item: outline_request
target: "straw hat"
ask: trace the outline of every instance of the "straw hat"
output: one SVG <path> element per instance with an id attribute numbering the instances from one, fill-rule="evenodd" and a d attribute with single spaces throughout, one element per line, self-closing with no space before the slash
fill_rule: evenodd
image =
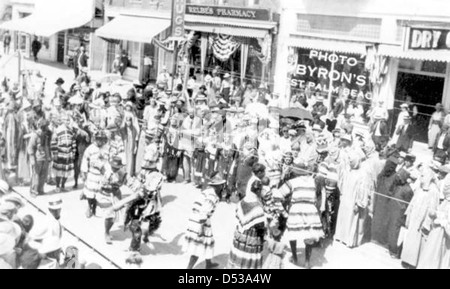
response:
<path id="1" fill-rule="evenodd" d="M 4 195 L 8 194 L 8 193 L 10 189 L 10 187 L 8 183 L 3 180 L 0 180 L 0 195 Z"/>
<path id="2" fill-rule="evenodd" d="M 61 198 L 62 197 L 57 196 L 53 196 L 49 199 L 48 204 L 48 209 L 53 210 L 58 210 L 62 209 L 62 206 L 63 202 Z"/>
<path id="3" fill-rule="evenodd" d="M 222 179 L 218 173 L 217 173 L 213 175 L 209 183 L 210 186 L 218 186 L 223 185 L 227 182 L 223 179 Z"/>
<path id="4" fill-rule="evenodd" d="M 21 198 L 15 194 L 12 193 L 5 196 L 2 200 L 2 202 L 9 202 L 13 204 L 18 209 L 19 209 L 25 206 Z"/>
<path id="5" fill-rule="evenodd" d="M 47 254 L 60 250 L 62 246 L 61 247 L 61 242 L 59 238 L 55 237 L 50 237 L 43 240 L 42 245 L 38 250 L 40 254 Z"/>

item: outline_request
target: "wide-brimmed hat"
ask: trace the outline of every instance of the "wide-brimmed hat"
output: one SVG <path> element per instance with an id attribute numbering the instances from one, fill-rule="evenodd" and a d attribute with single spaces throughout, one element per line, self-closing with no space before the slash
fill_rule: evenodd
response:
<path id="1" fill-rule="evenodd" d="M 41 99 L 39 98 L 37 98 L 33 100 L 32 107 L 34 108 L 40 106 L 44 105 L 43 104 Z"/>
<path id="2" fill-rule="evenodd" d="M 111 164 L 110 164 L 112 168 L 120 169 L 121 168 L 124 166 L 122 160 L 122 158 L 116 157 L 114 157 L 111 162 Z"/>
<path id="3" fill-rule="evenodd" d="M 402 108 L 409 108 L 408 104 L 404 103 L 399 106 Z"/>
<path id="4" fill-rule="evenodd" d="M 73 105 L 79 105 L 84 103 L 84 101 L 82 97 L 78 94 L 77 94 L 73 96 L 69 99 L 69 101 L 68 102 Z"/>
<path id="5" fill-rule="evenodd" d="M 42 243 L 42 245 L 38 250 L 40 254 L 48 254 L 59 250 L 62 248 L 60 239 L 57 237 L 52 237 L 45 238 Z"/>
<path id="6" fill-rule="evenodd" d="M 24 207 L 24 203 L 21 198 L 17 195 L 13 193 L 6 195 L 2 200 L 2 202 L 9 202 L 15 205 L 18 209 Z"/>
<path id="7" fill-rule="evenodd" d="M 317 96 L 316 102 L 321 103 L 323 103 L 325 99 L 323 96 L 319 96 L 318 98 Z"/>
<path id="8" fill-rule="evenodd" d="M 352 140 L 352 137 L 349 135 L 342 135 L 340 139 L 346 141 L 350 142 L 351 144 Z"/>
<path id="9" fill-rule="evenodd" d="M 211 179 L 208 184 L 211 186 L 218 186 L 223 185 L 227 182 L 222 178 L 221 178 L 219 174 L 215 174 L 217 175 L 214 175 Z"/>
<path id="10" fill-rule="evenodd" d="M 4 255 L 12 252 L 13 251 L 16 244 L 16 243 L 15 239 L 11 236 L 7 234 L 0 233 L 0 255 Z"/>
<path id="11" fill-rule="evenodd" d="M 228 73 L 227 72 L 224 76 L 224 79 L 231 78 L 231 75 Z"/>
<path id="12" fill-rule="evenodd" d="M 65 83 L 64 79 L 60 77 L 60 78 L 57 79 L 55 83 L 56 85 L 63 84 Z"/>
<path id="13" fill-rule="evenodd" d="M 4 180 L 0 180 L 0 196 L 3 195 L 4 195 L 8 194 L 10 189 L 10 185 L 5 181 Z"/>
<path id="14" fill-rule="evenodd" d="M 312 129 L 313 131 L 322 132 L 323 131 L 320 125 L 319 124 L 315 124 Z"/>
<path id="15" fill-rule="evenodd" d="M 48 209 L 53 210 L 58 210 L 62 209 L 62 206 L 63 202 L 61 197 L 57 196 L 53 196 L 49 199 L 48 204 Z"/>

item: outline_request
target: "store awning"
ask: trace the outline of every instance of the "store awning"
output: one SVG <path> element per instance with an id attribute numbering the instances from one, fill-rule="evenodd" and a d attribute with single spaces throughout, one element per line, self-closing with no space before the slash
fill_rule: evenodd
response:
<path id="1" fill-rule="evenodd" d="M 250 28 L 254 29 L 269 30 L 275 29 L 277 26 L 277 22 L 259 21 L 250 20 L 230 19 L 226 19 L 215 17 L 205 16 L 189 15 L 185 15 L 185 21 L 187 26 L 191 26 L 195 24 L 207 24 L 218 27 L 226 26 L 237 27 Z"/>
<path id="2" fill-rule="evenodd" d="M 264 38 L 268 34 L 268 30 L 263 30 L 247 28 L 235 27 L 224 26 L 202 25 L 185 25 L 186 30 L 192 30 L 201 32 L 221 34 L 228 35 L 243 37 L 254 38 Z"/>
<path id="3" fill-rule="evenodd" d="M 155 18 L 135 16 L 120 15 L 96 31 L 97 37 L 122 40 L 145 43 L 152 43 L 152 39 L 157 35 L 171 26 L 171 19 Z"/>
<path id="4" fill-rule="evenodd" d="M 440 51 L 435 50 L 425 51 L 404 51 L 401 46 L 387 45 L 379 45 L 379 54 L 390 57 L 405 59 L 411 59 L 425 61 L 449 62 L 450 62 L 450 51 L 444 51 L 446 50 Z"/>
<path id="5" fill-rule="evenodd" d="M 88 0 L 84 1 L 74 0 L 36 0 L 34 12 L 33 14 L 27 17 L 6 22 L 0 25 L 0 29 L 7 30 L 17 31 L 39 36 L 48 37 L 62 31 L 83 26 L 92 21 L 95 13 L 95 0 Z"/>
<path id="6" fill-rule="evenodd" d="M 308 49 L 312 49 L 326 51 L 344 53 L 357 54 L 362 55 L 366 55 L 367 52 L 366 43 L 355 42 L 335 40 L 329 40 L 314 38 L 305 37 L 299 38 L 292 38 L 289 42 L 289 46 Z"/>

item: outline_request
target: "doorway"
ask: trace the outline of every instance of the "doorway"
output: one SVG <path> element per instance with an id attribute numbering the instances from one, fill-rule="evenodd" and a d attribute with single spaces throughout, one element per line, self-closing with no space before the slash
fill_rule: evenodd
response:
<path id="1" fill-rule="evenodd" d="M 392 129 L 394 131 L 400 110 L 400 105 L 404 102 L 409 95 L 412 99 L 412 103 L 416 103 L 419 113 L 415 120 L 415 124 L 417 128 L 415 141 L 423 143 L 428 143 L 428 128 L 431 117 L 435 110 L 435 105 L 442 102 L 445 81 L 445 77 L 432 76 L 403 72 L 399 72 L 396 90 L 396 94 L 394 116 L 394 120 Z"/>
<path id="2" fill-rule="evenodd" d="M 65 53 L 65 33 L 63 32 L 61 32 L 57 34 L 57 62 L 62 63 L 64 63 Z"/>

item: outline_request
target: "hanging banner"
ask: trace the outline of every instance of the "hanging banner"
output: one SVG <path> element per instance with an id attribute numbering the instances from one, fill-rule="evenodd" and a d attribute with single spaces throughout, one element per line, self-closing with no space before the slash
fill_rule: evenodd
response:
<path id="1" fill-rule="evenodd" d="M 186 4 L 186 0 L 173 0 L 173 7 L 172 11 L 173 15 L 172 20 L 172 36 L 175 37 L 184 37 L 185 31 L 184 26 L 185 18 Z"/>
<path id="2" fill-rule="evenodd" d="M 407 50 L 450 50 L 450 29 L 419 28 L 411 27 L 408 29 L 405 46 Z"/>
<path id="3" fill-rule="evenodd" d="M 329 52 L 314 50 L 296 48 L 291 50 L 291 54 L 289 58 L 290 70 L 288 77 L 289 82 L 292 90 L 303 90 L 320 91 L 329 94 L 330 92 L 334 95 L 345 95 L 352 99 L 360 98 L 364 98 L 368 100 L 372 99 L 372 93 L 370 87 L 370 77 L 369 73 L 365 68 L 365 56 L 359 55 Z"/>

